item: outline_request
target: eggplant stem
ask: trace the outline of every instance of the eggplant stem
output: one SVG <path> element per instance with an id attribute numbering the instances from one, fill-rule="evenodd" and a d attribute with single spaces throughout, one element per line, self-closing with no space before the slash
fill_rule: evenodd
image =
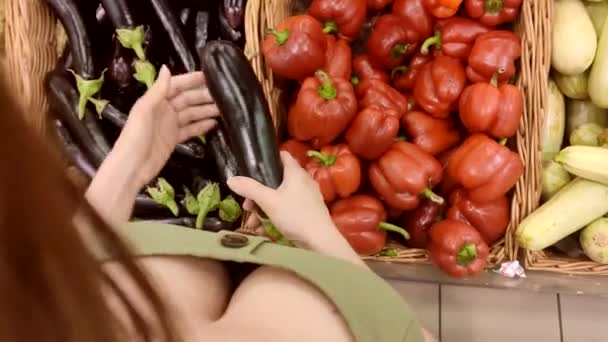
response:
<path id="1" fill-rule="evenodd" d="M 456 256 L 457 263 L 462 266 L 468 266 L 476 260 L 477 256 L 477 248 L 475 244 L 471 243 L 467 243 L 462 246 L 461 247 Z"/>
<path id="2" fill-rule="evenodd" d="M 444 198 L 440 196 L 435 193 L 429 188 L 425 188 L 421 193 L 421 197 L 422 196 L 428 199 L 433 202 L 438 204 L 442 204 L 445 202 Z"/>
<path id="3" fill-rule="evenodd" d="M 157 75 L 155 67 L 149 62 L 144 60 L 136 60 L 134 65 L 135 71 L 133 75 L 134 78 L 141 83 L 145 84 L 148 90 L 152 88 Z"/>
<path id="4" fill-rule="evenodd" d="M 437 50 L 441 49 L 442 43 L 442 36 L 440 31 L 436 31 L 436 33 L 432 36 L 426 39 L 423 43 L 420 50 L 421 54 L 426 55 L 428 55 L 431 46 L 434 46 Z"/>
<path id="5" fill-rule="evenodd" d="M 485 10 L 486 13 L 495 14 L 501 12 L 504 8 L 504 0 L 485 0 L 484 6 Z"/>
<path id="6" fill-rule="evenodd" d="M 409 44 L 401 43 L 397 44 L 392 48 L 391 53 L 391 58 L 395 59 L 399 59 L 407 53 L 409 48 Z"/>
<path id="7" fill-rule="evenodd" d="M 289 29 L 278 30 L 274 29 L 270 29 L 268 32 L 276 37 L 276 42 L 277 46 L 281 46 L 287 42 L 290 36 L 291 32 Z"/>
<path id="8" fill-rule="evenodd" d="M 321 87 L 319 87 L 318 92 L 323 99 L 328 101 L 333 99 L 337 97 L 337 90 L 333 85 L 330 76 L 325 72 L 319 69 L 315 74 L 316 77 L 320 79 L 321 83 Z"/>
<path id="9" fill-rule="evenodd" d="M 99 117 L 99 119 L 102 119 L 102 113 L 110 102 L 108 100 L 92 98 L 89 98 L 89 100 L 95 107 L 95 109 Z"/>
<path id="10" fill-rule="evenodd" d="M 335 164 L 338 158 L 334 155 L 330 155 L 324 154 L 318 151 L 312 150 L 311 150 L 307 152 L 307 156 L 313 158 L 317 159 L 321 164 L 323 166 L 327 167 L 331 166 Z"/>
<path id="11" fill-rule="evenodd" d="M 336 21 L 332 20 L 328 21 L 327 20 L 324 24 L 323 32 L 327 34 L 336 33 L 339 31 L 338 28 Z"/>
<path id="12" fill-rule="evenodd" d="M 381 222 L 378 226 L 379 230 L 389 231 L 397 233 L 403 236 L 406 240 L 410 240 L 410 234 L 403 228 L 390 223 L 385 222 Z"/>
<path id="13" fill-rule="evenodd" d="M 120 29 L 116 29 L 116 34 L 119 41 L 121 45 L 125 48 L 130 49 L 134 51 L 138 59 L 142 60 L 146 60 L 146 58 L 143 46 L 144 38 L 145 34 L 143 25 L 141 25 L 131 29 L 125 28 Z"/>

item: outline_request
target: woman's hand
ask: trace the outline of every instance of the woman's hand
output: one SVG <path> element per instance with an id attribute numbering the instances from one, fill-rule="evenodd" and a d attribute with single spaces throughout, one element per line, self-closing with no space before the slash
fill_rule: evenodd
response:
<path id="1" fill-rule="evenodd" d="M 172 76 L 167 68 L 163 66 L 153 87 L 136 102 L 131 111 L 127 122 L 115 146 L 114 150 L 128 151 L 130 157 L 136 159 L 139 170 L 138 175 L 138 181 L 142 187 L 153 179 L 165 165 L 177 144 L 198 136 L 204 135 L 216 125 L 214 118 L 218 116 L 219 112 L 208 90 L 204 76 L 202 72 L 196 72 L 176 76 Z"/>
<path id="2" fill-rule="evenodd" d="M 243 197 L 255 202 L 284 235 L 288 239 L 320 253 L 344 259 L 359 265 L 365 265 L 339 232 L 334 225 L 317 183 L 298 163 L 288 152 L 281 152 L 281 156 L 284 166 L 284 181 L 277 190 L 265 186 L 253 179 L 245 177 L 233 177 L 227 182 L 231 190 Z"/>

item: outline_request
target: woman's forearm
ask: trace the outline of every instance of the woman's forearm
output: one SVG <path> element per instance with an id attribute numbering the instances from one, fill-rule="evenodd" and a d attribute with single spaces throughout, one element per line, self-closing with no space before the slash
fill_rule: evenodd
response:
<path id="1" fill-rule="evenodd" d="M 142 186 L 139 181 L 137 176 L 138 165 L 134 165 L 133 159 L 126 154 L 119 150 L 114 150 L 108 156 L 99 169 L 96 175 L 93 179 L 85 195 L 91 205 L 101 216 L 107 222 L 112 225 L 118 225 L 127 222 L 131 216 L 135 199 Z"/>
<path id="2" fill-rule="evenodd" d="M 328 233 L 310 242 L 308 247 L 312 250 L 318 253 L 340 259 L 354 264 L 369 270 L 368 266 L 354 250 L 346 240 L 334 226 L 332 229 L 327 229 Z"/>

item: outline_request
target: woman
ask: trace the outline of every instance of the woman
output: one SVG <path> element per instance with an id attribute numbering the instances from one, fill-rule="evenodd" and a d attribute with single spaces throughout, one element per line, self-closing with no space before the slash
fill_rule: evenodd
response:
<path id="1" fill-rule="evenodd" d="M 257 204 L 289 239 L 314 252 L 273 245 L 261 238 L 228 233 L 216 234 L 148 223 L 127 224 L 136 195 L 163 167 L 177 143 L 213 129 L 218 112 L 210 96 L 201 73 L 173 76 L 163 67 L 155 84 L 133 107 L 127 124 L 109 156 L 103 163 L 83 199 L 64 175 L 61 160 L 27 128 L 4 86 L 0 87 L 0 104 L 4 112 L 0 124 L 3 140 L 0 144 L 0 311 L 0 341 L 189 341 L 408 341 L 433 341 L 421 329 L 397 293 L 367 268 L 334 226 L 315 183 L 289 155 L 281 155 L 285 168 L 284 183 L 276 190 L 267 188 L 251 179 L 238 177 L 229 180 L 229 188 Z M 221 260 L 260 265 L 237 283 L 230 275 L 236 264 Z M 126 240 L 138 257 L 134 259 L 122 239 Z"/>

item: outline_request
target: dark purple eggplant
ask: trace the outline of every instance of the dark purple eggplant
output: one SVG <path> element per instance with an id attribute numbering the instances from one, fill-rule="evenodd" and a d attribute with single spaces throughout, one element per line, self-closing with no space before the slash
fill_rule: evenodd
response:
<path id="1" fill-rule="evenodd" d="M 219 4 L 218 9 L 218 13 L 217 17 L 219 22 L 220 34 L 221 38 L 228 40 L 234 43 L 238 43 L 239 45 L 243 45 L 244 41 L 244 33 L 242 30 L 233 28 L 230 24 L 228 20 L 224 15 L 224 9 L 222 4 Z"/>
<path id="2" fill-rule="evenodd" d="M 234 224 L 228 223 L 223 221 L 216 217 L 206 217 L 203 226 L 203 230 L 213 232 L 217 232 L 225 230 L 228 231 L 232 231 L 236 229 Z M 181 226 L 189 228 L 195 228 L 196 218 L 188 217 L 181 217 L 179 218 L 170 218 L 162 219 L 146 220 L 152 222 L 171 225 Z"/>
<path id="3" fill-rule="evenodd" d="M 79 94 L 75 87 L 70 81 L 70 77 L 67 73 L 60 71 L 53 71 L 47 77 L 46 86 L 51 105 L 54 111 L 63 124 L 67 127 L 71 134 L 95 167 L 99 167 L 110 150 L 110 145 L 103 133 L 96 113 L 88 108 L 86 108 L 86 112 L 82 121 L 78 117 Z"/>
<path id="4" fill-rule="evenodd" d="M 157 15 L 165 31 L 168 36 L 175 53 L 176 53 L 185 71 L 192 72 L 196 70 L 197 65 L 194 56 L 190 50 L 188 44 L 180 26 L 180 20 L 166 0 L 149 0 Z"/>
<path id="5" fill-rule="evenodd" d="M 89 160 L 80 147 L 74 142 L 68 129 L 62 124 L 60 120 L 56 119 L 54 120 L 55 130 L 64 150 L 64 154 L 67 156 L 70 164 L 78 168 L 88 179 L 92 179 L 96 173 L 97 169 Z"/>
<path id="6" fill-rule="evenodd" d="M 226 19 L 228 24 L 235 30 L 237 30 L 243 25 L 246 5 L 247 1 L 245 0 L 223 0 L 223 15 Z"/>
<path id="7" fill-rule="evenodd" d="M 187 26 L 188 21 L 195 11 L 192 8 L 188 7 L 184 7 L 186 8 L 182 8 L 179 13 L 180 13 L 179 17 L 181 23 L 184 28 Z"/>
<path id="8" fill-rule="evenodd" d="M 228 179 L 235 176 L 246 175 L 244 172 L 239 172 L 239 163 L 236 155 L 229 142 L 223 125 L 220 122 L 220 126 L 210 132 L 206 135 L 208 148 L 208 152 L 215 162 L 216 170 L 218 174 L 220 182 L 225 184 Z"/>
<path id="9" fill-rule="evenodd" d="M 195 51 L 199 51 L 204 48 L 207 42 L 210 38 L 210 20 L 208 12 L 198 12 L 195 17 L 194 38 L 194 45 Z"/>
<path id="10" fill-rule="evenodd" d="M 171 217 L 172 215 L 171 211 L 165 206 L 158 203 L 148 196 L 144 194 L 138 194 L 135 200 L 132 216 L 138 218 L 152 218 L 167 217 Z"/>
<path id="11" fill-rule="evenodd" d="M 235 44 L 225 41 L 211 41 L 199 53 L 209 89 L 221 113 L 219 128 L 212 136 L 216 139 L 219 133 L 225 133 L 229 148 L 221 153 L 236 158 L 238 175 L 251 177 L 265 185 L 274 188 L 280 187 L 283 177 L 283 166 L 280 159 L 278 141 L 270 111 L 262 87 L 245 55 Z M 210 145 L 214 158 L 218 153 L 217 146 Z"/>
<path id="12" fill-rule="evenodd" d="M 124 48 L 120 44 L 116 43 L 114 47 L 114 52 L 108 68 L 108 78 L 113 81 L 118 88 L 123 89 L 130 87 L 137 81 L 133 78 L 134 68 L 133 70 L 134 55 L 125 53 Z"/>
<path id="13" fill-rule="evenodd" d="M 131 8 L 128 0 L 101 0 L 102 5 L 105 12 L 115 28 L 117 29 L 124 28 L 133 28 L 139 24 L 136 21 Z"/>
<path id="14" fill-rule="evenodd" d="M 72 56 L 72 62 L 71 66 L 78 75 L 85 79 L 94 79 L 97 75 L 91 47 L 91 36 L 87 28 L 84 18 L 82 17 L 78 7 L 76 1 L 72 0 L 47 0 L 47 2 L 61 22 L 67 34 Z"/>

